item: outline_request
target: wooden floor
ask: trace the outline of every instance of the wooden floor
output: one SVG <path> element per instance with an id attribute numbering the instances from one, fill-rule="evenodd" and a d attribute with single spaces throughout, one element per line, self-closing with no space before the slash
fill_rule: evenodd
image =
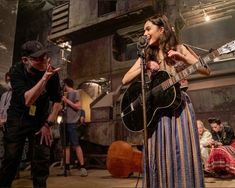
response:
<path id="1" fill-rule="evenodd" d="M 138 178 L 138 174 L 134 174 L 131 178 L 113 178 L 107 170 L 89 169 L 87 177 L 79 177 L 79 170 L 71 170 L 71 175 L 66 177 L 62 176 L 56 176 L 62 170 L 58 167 L 53 167 L 50 172 L 51 174 L 48 180 L 48 188 L 134 188 L 136 187 L 141 188 L 141 178 Z M 235 188 L 235 179 L 230 179 L 224 180 L 216 178 L 205 178 L 206 187 L 211 188 L 227 188 L 231 187 Z M 20 171 L 20 179 L 14 180 L 12 188 L 28 188 L 32 187 L 32 182 L 30 179 L 30 175 L 29 171 Z"/>

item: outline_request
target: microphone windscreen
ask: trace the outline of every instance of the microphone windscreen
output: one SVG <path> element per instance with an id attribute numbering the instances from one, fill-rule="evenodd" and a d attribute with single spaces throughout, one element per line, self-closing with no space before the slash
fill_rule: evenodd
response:
<path id="1" fill-rule="evenodd" d="M 145 45 L 148 41 L 148 39 L 146 35 L 142 35 L 144 36 L 139 37 L 139 44 L 141 45 Z"/>
<path id="2" fill-rule="evenodd" d="M 148 45 L 148 41 L 149 43 L 148 38 L 146 35 L 142 35 L 144 36 L 139 37 L 137 45 L 138 48 L 146 48 Z"/>

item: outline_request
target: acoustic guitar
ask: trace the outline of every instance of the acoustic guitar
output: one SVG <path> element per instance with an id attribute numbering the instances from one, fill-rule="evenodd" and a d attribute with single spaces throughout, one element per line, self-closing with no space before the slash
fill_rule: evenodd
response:
<path id="1" fill-rule="evenodd" d="M 173 76 L 171 76 L 168 72 L 164 71 L 158 71 L 151 81 L 148 85 L 146 95 L 146 114 L 147 126 L 149 130 L 152 130 L 156 124 L 157 119 L 163 112 L 167 112 L 178 107 L 181 102 L 181 93 L 179 81 L 180 81 L 196 71 L 201 66 L 207 67 L 207 63 L 212 61 L 216 57 L 231 52 L 235 50 L 235 41 L 232 41 L 215 50 L 204 57 L 199 59 L 199 61 Z M 120 106 L 121 112 L 121 118 L 123 123 L 127 129 L 134 132 L 138 132 L 144 130 L 143 123 L 142 93 L 141 84 L 140 80 L 135 82 L 131 83 L 124 93 L 121 102 Z"/>
<path id="2" fill-rule="evenodd" d="M 106 164 L 108 171 L 115 177 L 129 177 L 132 173 L 137 172 L 142 173 L 143 171 L 143 167 L 142 163 L 143 161 L 142 156 L 143 158 L 142 152 L 138 151 L 139 150 L 134 150 L 130 144 L 124 141 L 119 140 L 114 142 L 110 145 L 110 146 L 108 150 Z"/>

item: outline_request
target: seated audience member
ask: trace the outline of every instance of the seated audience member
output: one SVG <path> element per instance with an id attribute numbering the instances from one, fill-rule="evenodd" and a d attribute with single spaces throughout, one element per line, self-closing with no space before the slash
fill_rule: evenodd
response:
<path id="1" fill-rule="evenodd" d="M 210 141 L 210 145 L 215 147 L 225 145 L 229 145 L 231 144 L 233 139 L 234 139 L 234 132 L 232 128 L 228 126 L 224 126 L 219 119 L 213 118 L 209 118 L 208 121 L 211 127 L 212 131 L 211 130 L 212 136 L 212 140 Z"/>
<path id="2" fill-rule="evenodd" d="M 234 154 L 235 152 L 235 148 L 232 144 L 232 140 L 234 139 L 234 132 L 232 128 L 228 126 L 223 125 L 219 119 L 211 118 L 207 120 L 210 124 L 212 131 L 212 140 L 209 142 L 212 147 L 207 163 L 207 171 L 208 171 L 214 176 L 220 178 L 234 178 L 235 176 L 235 158 Z"/>
<path id="3" fill-rule="evenodd" d="M 210 146 L 209 142 L 212 138 L 212 135 L 210 131 L 205 128 L 204 124 L 201 120 L 197 120 L 197 125 L 199 137 L 200 145 L 201 155 L 203 162 L 204 168 L 206 168 L 207 162 L 207 160 L 209 156 L 210 151 L 210 147 L 208 146 Z"/>

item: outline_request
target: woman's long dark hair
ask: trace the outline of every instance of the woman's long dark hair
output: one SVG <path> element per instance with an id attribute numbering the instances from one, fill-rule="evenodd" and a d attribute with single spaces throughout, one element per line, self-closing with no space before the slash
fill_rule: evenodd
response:
<path id="1" fill-rule="evenodd" d="M 162 36 L 161 36 L 159 40 L 159 44 L 156 48 L 156 46 L 150 46 L 148 50 L 147 48 L 147 59 L 152 60 L 156 60 L 156 51 L 160 49 L 162 49 L 165 60 L 170 64 L 173 63 L 168 57 L 167 59 L 167 52 L 170 50 L 176 50 L 176 47 L 179 43 L 175 33 L 172 28 L 171 24 L 169 23 L 168 18 L 164 15 L 156 15 L 147 19 L 147 21 L 149 21 L 153 23 L 155 25 L 159 27 L 163 27 L 164 28 L 164 32 Z"/>

